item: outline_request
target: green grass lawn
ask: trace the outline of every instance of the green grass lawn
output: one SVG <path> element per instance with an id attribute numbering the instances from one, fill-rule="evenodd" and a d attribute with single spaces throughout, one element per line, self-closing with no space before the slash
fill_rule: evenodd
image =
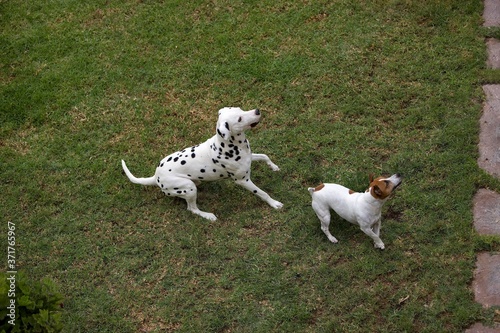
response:
<path id="1" fill-rule="evenodd" d="M 477 165 L 478 124 L 484 97 L 480 86 L 486 59 L 480 2 L 464 0 L 285 1 L 171 0 L 0 1 L 0 179 L 2 232 L 7 233 L 7 221 L 17 223 L 17 266 L 34 279 L 51 277 L 64 295 L 64 332 L 460 332 L 476 321 L 491 322 L 496 313 L 476 305 L 471 287 L 476 252 L 500 250 L 497 238 L 476 236 L 472 223 L 472 197 L 481 186 L 500 191 L 500 182 L 482 172 Z M 160 159 L 176 150 L 202 142 L 214 134 L 218 108 L 226 106 L 262 109 L 262 123 L 248 134 L 254 152 L 266 153 L 282 170 L 275 174 L 264 164 L 253 164 L 253 182 L 286 206 L 279 212 L 228 180 L 199 186 L 198 206 L 216 214 L 219 219 L 212 223 L 188 212 L 184 200 L 167 198 L 156 188 L 133 185 L 122 172 L 120 162 L 124 158 L 134 175 L 151 177 Z M 334 181 L 360 192 L 367 188 L 369 174 L 391 174 L 399 171 L 406 178 L 396 196 L 384 207 L 382 236 L 387 250 L 375 250 L 371 240 L 354 226 L 335 217 L 330 230 L 341 241 L 336 246 L 328 242 L 310 205 L 308 186 Z M 6 237 L 0 237 L 0 247 L 6 248 Z"/>

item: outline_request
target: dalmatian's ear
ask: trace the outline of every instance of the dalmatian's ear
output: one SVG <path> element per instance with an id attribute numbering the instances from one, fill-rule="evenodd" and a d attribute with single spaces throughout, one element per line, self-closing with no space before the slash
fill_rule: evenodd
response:
<path id="1" fill-rule="evenodd" d="M 217 134 L 223 138 L 223 139 L 227 139 L 231 136 L 230 135 L 229 125 L 227 121 L 225 122 L 220 122 L 217 127 Z"/>

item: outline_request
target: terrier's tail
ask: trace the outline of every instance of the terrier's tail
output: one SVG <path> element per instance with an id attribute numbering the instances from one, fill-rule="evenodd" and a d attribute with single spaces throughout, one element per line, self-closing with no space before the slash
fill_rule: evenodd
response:
<path id="1" fill-rule="evenodd" d="M 126 165 L 124 160 L 122 160 L 122 167 L 125 173 L 131 182 L 136 184 L 147 185 L 156 185 L 155 179 L 154 175 L 153 177 L 145 178 L 136 178 L 129 170 Z"/>
<path id="2" fill-rule="evenodd" d="M 319 191 L 326 185 L 323 184 L 321 184 L 316 187 L 315 188 L 309 187 L 308 190 L 312 196 L 314 194 L 312 193 Z"/>

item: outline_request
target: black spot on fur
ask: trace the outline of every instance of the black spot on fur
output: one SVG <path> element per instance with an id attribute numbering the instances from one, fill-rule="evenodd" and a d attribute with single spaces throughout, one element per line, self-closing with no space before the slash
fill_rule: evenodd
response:
<path id="1" fill-rule="evenodd" d="M 202 173 L 205 173 L 205 169 L 200 169 L 201 174 Z"/>
<path id="2" fill-rule="evenodd" d="M 185 159 L 184 161 L 183 159 L 181 162 L 181 165 L 185 165 L 186 163 Z"/>
<path id="3" fill-rule="evenodd" d="M 224 122 L 226 123 L 224 124 L 227 130 L 229 130 L 229 126 L 228 122 Z"/>
<path id="4" fill-rule="evenodd" d="M 179 157 L 175 157 L 173 161 L 176 162 L 178 161 Z"/>
<path id="5" fill-rule="evenodd" d="M 172 159 L 172 157 L 169 157 L 167 160 L 167 162 L 170 162 Z"/>
<path id="6" fill-rule="evenodd" d="M 195 158 L 196 156 L 195 152 L 194 154 L 193 152 L 191 155 L 192 158 Z"/>
<path id="7" fill-rule="evenodd" d="M 235 161 L 239 161 L 241 158 L 241 156 L 238 156 L 235 160 Z"/>

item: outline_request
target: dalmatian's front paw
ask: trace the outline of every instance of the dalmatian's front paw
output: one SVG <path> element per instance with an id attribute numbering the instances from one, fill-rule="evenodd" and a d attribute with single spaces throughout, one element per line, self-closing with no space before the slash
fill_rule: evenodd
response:
<path id="1" fill-rule="evenodd" d="M 271 207 L 275 208 L 276 209 L 280 209 L 284 206 L 283 205 L 281 202 L 274 200 L 273 201 L 269 203 Z"/>
<path id="2" fill-rule="evenodd" d="M 210 213 L 206 213 L 203 217 L 211 221 L 216 221 L 217 219 L 217 218 L 214 214 Z"/>
<path id="3" fill-rule="evenodd" d="M 269 164 L 269 165 L 273 171 L 280 171 L 280 169 L 276 164 L 273 163 Z"/>

